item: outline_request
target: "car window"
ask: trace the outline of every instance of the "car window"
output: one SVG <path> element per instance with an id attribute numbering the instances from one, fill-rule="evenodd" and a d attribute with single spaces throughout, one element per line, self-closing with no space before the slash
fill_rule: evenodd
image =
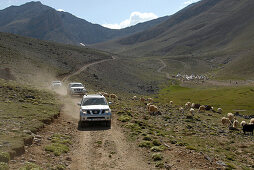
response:
<path id="1" fill-rule="evenodd" d="M 91 105 L 107 105 L 107 103 L 105 99 L 103 98 L 84 98 L 82 102 L 82 106 Z"/>
<path id="2" fill-rule="evenodd" d="M 71 87 L 83 87 L 83 85 L 81 84 L 72 84 Z"/>

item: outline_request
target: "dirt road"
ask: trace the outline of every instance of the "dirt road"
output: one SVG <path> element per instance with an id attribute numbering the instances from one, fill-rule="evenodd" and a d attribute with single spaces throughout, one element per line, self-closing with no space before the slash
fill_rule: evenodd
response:
<path id="1" fill-rule="evenodd" d="M 106 59 L 94 62 L 87 64 L 86 64 L 78 70 L 75 72 L 67 76 L 62 79 L 63 82 L 67 81 L 70 77 L 77 75 L 84 71 L 89 67 L 93 65 L 94 65 L 105 62 L 105 61 L 114 60 L 117 58 L 114 56 L 112 56 L 112 59 Z"/>
<path id="2" fill-rule="evenodd" d="M 128 170 L 145 169 L 151 169 L 141 153 L 142 152 L 137 151 L 140 149 L 128 142 L 120 128 L 117 124 L 116 120 L 114 118 L 113 120 L 111 129 L 105 128 L 103 122 L 94 124 L 92 124 L 88 127 L 83 129 L 79 129 L 78 134 L 79 141 L 77 141 L 80 146 L 73 151 L 72 160 L 72 164 L 68 167 L 73 170 L 100 169 L 124 169 Z M 79 112 L 79 108 L 77 104 L 80 100 L 80 98 L 65 98 L 64 114 L 70 116 L 76 120 L 78 127 Z"/>
<path id="3" fill-rule="evenodd" d="M 166 64 L 162 59 L 159 59 L 159 60 L 162 64 L 162 65 L 157 71 L 157 72 L 162 73 L 164 73 L 165 74 L 167 79 L 170 79 L 171 78 L 169 73 L 161 71 L 168 66 Z"/>
<path id="4" fill-rule="evenodd" d="M 139 152 L 139 148 L 135 145 L 131 144 L 126 138 L 117 123 L 113 115 L 113 119 L 111 129 L 105 128 L 104 123 L 96 123 L 96 125 L 92 125 L 84 129 L 79 129 L 78 133 L 78 137 L 79 141 L 77 141 L 79 144 L 77 149 L 76 147 L 72 154 L 72 164 L 68 168 L 75 170 L 107 169 L 113 169 L 122 170 L 120 169 L 132 170 L 153 169 L 149 165 L 144 156 Z M 63 113 L 67 116 L 69 116 L 76 121 L 78 129 L 79 111 L 79 107 L 77 104 L 82 99 L 78 97 L 65 97 L 64 102 L 64 106 Z M 81 69 L 74 73 L 64 78 L 63 81 L 67 81 L 71 77 L 80 73 L 90 66 L 109 60 L 108 59 L 84 65 Z M 112 58 L 113 60 L 116 58 L 112 56 Z"/>

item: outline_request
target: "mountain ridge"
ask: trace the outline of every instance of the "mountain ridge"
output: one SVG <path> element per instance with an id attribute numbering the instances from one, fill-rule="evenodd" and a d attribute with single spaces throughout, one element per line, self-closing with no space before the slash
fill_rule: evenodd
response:
<path id="1" fill-rule="evenodd" d="M 45 5 L 38 1 L 34 2 L 33 1 L 27 3 L 20 6 L 11 6 L 7 8 L 0 11 L 0 31 L 5 32 L 36 38 L 43 40 L 48 40 L 57 42 L 61 43 L 78 45 L 81 43 L 86 44 L 90 44 L 102 42 L 116 38 L 123 37 L 129 35 L 133 33 L 140 32 L 148 28 L 150 28 L 166 20 L 169 16 L 162 17 L 154 20 L 138 24 L 137 26 L 133 26 L 119 30 L 111 29 L 102 26 L 98 24 L 94 24 L 87 21 L 83 19 L 77 17 L 67 12 L 63 12 L 55 10 L 55 9 Z"/>

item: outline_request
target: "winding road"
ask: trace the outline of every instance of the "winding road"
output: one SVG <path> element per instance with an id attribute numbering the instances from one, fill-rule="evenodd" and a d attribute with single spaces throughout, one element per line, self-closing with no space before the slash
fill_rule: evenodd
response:
<path id="1" fill-rule="evenodd" d="M 97 61 L 87 64 L 86 64 L 78 70 L 73 73 L 68 75 L 69 76 L 65 76 L 62 80 L 62 82 L 65 82 L 69 80 L 70 78 L 71 77 L 72 77 L 79 74 L 84 71 L 89 67 L 93 65 L 94 65 L 108 61 L 113 60 L 114 60 L 117 58 L 114 56 L 113 55 L 111 59 L 105 59 Z"/>
<path id="2" fill-rule="evenodd" d="M 169 79 L 171 78 L 170 74 L 167 72 L 163 72 L 162 70 L 167 67 L 166 63 L 161 59 L 158 60 L 162 63 L 162 65 L 157 71 L 157 72 L 165 74 L 166 78 Z"/>

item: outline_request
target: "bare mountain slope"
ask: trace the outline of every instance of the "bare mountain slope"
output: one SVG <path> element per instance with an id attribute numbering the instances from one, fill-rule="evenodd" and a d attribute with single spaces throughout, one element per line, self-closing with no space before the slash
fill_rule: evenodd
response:
<path id="1" fill-rule="evenodd" d="M 128 56 L 164 56 L 164 58 L 174 57 L 174 59 L 178 59 L 176 56 L 184 57 L 187 59 L 200 59 L 209 63 L 211 68 L 222 69 L 226 67 L 225 71 L 236 68 L 244 68 L 247 63 L 249 68 L 254 68 L 252 64 L 246 61 L 253 61 L 252 49 L 249 47 L 253 45 L 253 30 L 254 18 L 254 1 L 250 0 L 244 0 L 240 1 L 236 0 L 203 0 L 185 8 L 177 13 L 171 16 L 168 20 L 153 28 L 115 41 L 99 44 L 94 47 L 102 49 L 108 50 Z M 238 74 L 243 75 L 243 72 L 238 72 Z M 254 71 L 253 69 L 250 70 L 250 73 Z M 245 60 L 245 64 L 242 62 Z"/>

